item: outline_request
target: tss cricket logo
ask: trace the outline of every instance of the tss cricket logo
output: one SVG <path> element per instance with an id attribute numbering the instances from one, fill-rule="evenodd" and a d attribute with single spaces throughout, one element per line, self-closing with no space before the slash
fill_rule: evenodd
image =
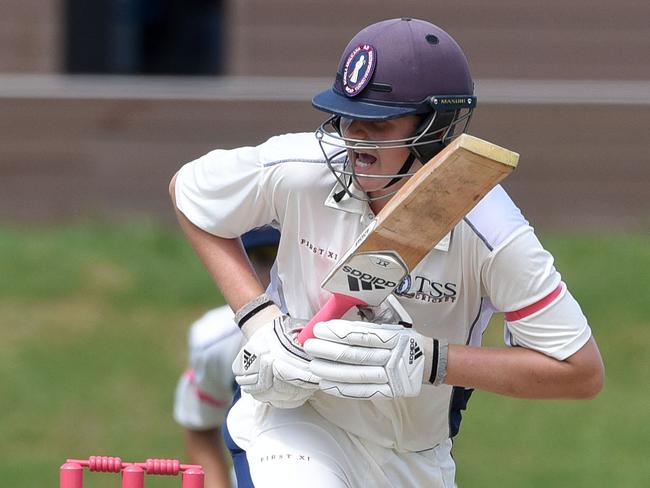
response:
<path id="1" fill-rule="evenodd" d="M 455 303 L 458 293 L 457 289 L 458 287 L 456 283 L 448 281 L 437 281 L 433 279 L 417 275 L 414 277 L 407 275 L 400 283 L 395 292 L 398 295 L 403 297 L 431 303 Z"/>

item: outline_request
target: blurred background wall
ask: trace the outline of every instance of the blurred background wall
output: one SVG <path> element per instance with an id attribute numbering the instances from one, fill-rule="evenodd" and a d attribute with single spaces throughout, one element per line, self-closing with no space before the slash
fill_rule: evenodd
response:
<path id="1" fill-rule="evenodd" d="M 9 72 L 34 73 L 53 73 L 59 71 L 62 66 L 62 44 L 64 24 L 63 0 L 4 0 L 0 4 L 0 71 L 4 73 Z"/>
<path id="2" fill-rule="evenodd" d="M 521 152 L 520 168 L 505 184 L 534 224 L 549 228 L 647 228 L 650 212 L 650 157 L 647 144 L 650 121 L 650 29 L 650 3 L 639 0 L 584 0 L 539 2 L 460 0 L 454 2 L 423 0 L 405 2 L 359 0 L 353 4 L 338 0 L 94 0 L 4 0 L 0 4 L 0 219 L 14 222 L 48 222 L 95 215 L 117 218 L 139 214 L 172 220 L 165 187 L 179 165 L 214 148 L 258 143 L 275 133 L 313 129 L 324 116 L 310 108 L 310 95 L 330 84 L 343 46 L 363 26 L 381 19 L 408 14 L 430 20 L 448 30 L 462 45 L 473 69 L 479 104 L 470 132 Z"/>

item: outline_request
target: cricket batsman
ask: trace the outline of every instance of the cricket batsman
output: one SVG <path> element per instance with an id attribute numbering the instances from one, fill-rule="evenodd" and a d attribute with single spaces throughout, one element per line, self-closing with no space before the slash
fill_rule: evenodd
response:
<path id="1" fill-rule="evenodd" d="M 330 297 L 319 284 L 403 184 L 458 135 L 466 131 L 477 101 L 467 59 L 457 42 L 441 28 L 424 20 L 397 17 L 361 29 L 344 49 L 330 89 L 315 95 L 311 104 L 329 117 L 317 131 L 276 136 L 257 146 L 214 151 L 181 167 L 169 186 L 182 230 L 227 300 L 246 339 L 232 366 L 242 393 L 227 414 L 227 436 L 234 454 L 239 486 L 291 488 L 454 487 L 456 467 L 452 455 L 452 440 L 459 432 L 462 416 L 474 389 L 527 399 L 590 399 L 600 392 L 604 379 L 604 367 L 587 319 L 531 226 L 501 186 L 495 187 L 414 267 L 383 306 L 367 310 L 353 309 L 341 319 L 318 323 L 302 349 L 296 340 L 297 333 Z M 247 259 L 238 236 L 251 229 L 270 224 L 281 229 L 272 293 L 265 293 Z M 481 348 L 481 337 L 494 312 L 504 312 L 505 347 Z M 415 236 L 420 225 L 416 213 L 411 230 Z"/>

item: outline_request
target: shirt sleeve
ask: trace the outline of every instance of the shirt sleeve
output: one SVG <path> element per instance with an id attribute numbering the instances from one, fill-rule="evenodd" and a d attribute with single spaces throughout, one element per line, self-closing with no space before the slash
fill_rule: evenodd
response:
<path id="1" fill-rule="evenodd" d="M 235 238 L 252 229 L 269 224 L 277 220 L 272 192 L 265 191 L 268 174 L 262 160 L 263 145 L 255 147 L 246 147 L 230 150 L 215 150 L 200 158 L 184 165 L 179 172 L 176 179 L 176 206 L 193 224 L 210 233 L 225 238 Z"/>
<path id="2" fill-rule="evenodd" d="M 577 302 L 568 291 L 554 265 L 554 260 L 551 254 L 543 248 L 530 226 L 524 226 L 490 252 L 483 263 L 481 274 L 483 285 L 491 301 L 499 311 L 505 312 L 506 335 L 511 344 L 525 347 L 536 350 L 562 361 L 579 350 L 588 340 L 591 334 L 587 320 Z"/>

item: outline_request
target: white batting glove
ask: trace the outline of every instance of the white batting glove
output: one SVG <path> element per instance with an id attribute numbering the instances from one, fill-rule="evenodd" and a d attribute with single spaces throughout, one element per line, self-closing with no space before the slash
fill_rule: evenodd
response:
<path id="1" fill-rule="evenodd" d="M 245 335 L 252 333 L 247 343 L 242 347 L 233 363 L 232 368 L 236 380 L 242 391 L 250 394 L 259 401 L 270 404 L 278 408 L 295 408 L 306 402 L 318 388 L 319 378 L 309 370 L 309 358 L 302 348 L 297 342 L 296 338 L 304 323 L 296 321 L 283 314 L 273 305 L 262 312 L 259 317 L 249 320 L 242 329 Z"/>
<path id="2" fill-rule="evenodd" d="M 315 338 L 309 339 L 304 344 L 305 351 L 313 357 L 309 369 L 320 378 L 320 389 L 335 396 L 360 399 L 413 397 L 419 395 L 423 381 L 440 384 L 444 378 L 437 378 L 431 374 L 434 356 L 436 360 L 436 374 L 446 372 L 446 341 L 444 345 L 444 354 L 440 353 L 440 343 L 401 325 L 372 323 L 340 320 L 317 323 L 314 329 Z M 441 357 L 445 364 L 438 364 Z"/>

